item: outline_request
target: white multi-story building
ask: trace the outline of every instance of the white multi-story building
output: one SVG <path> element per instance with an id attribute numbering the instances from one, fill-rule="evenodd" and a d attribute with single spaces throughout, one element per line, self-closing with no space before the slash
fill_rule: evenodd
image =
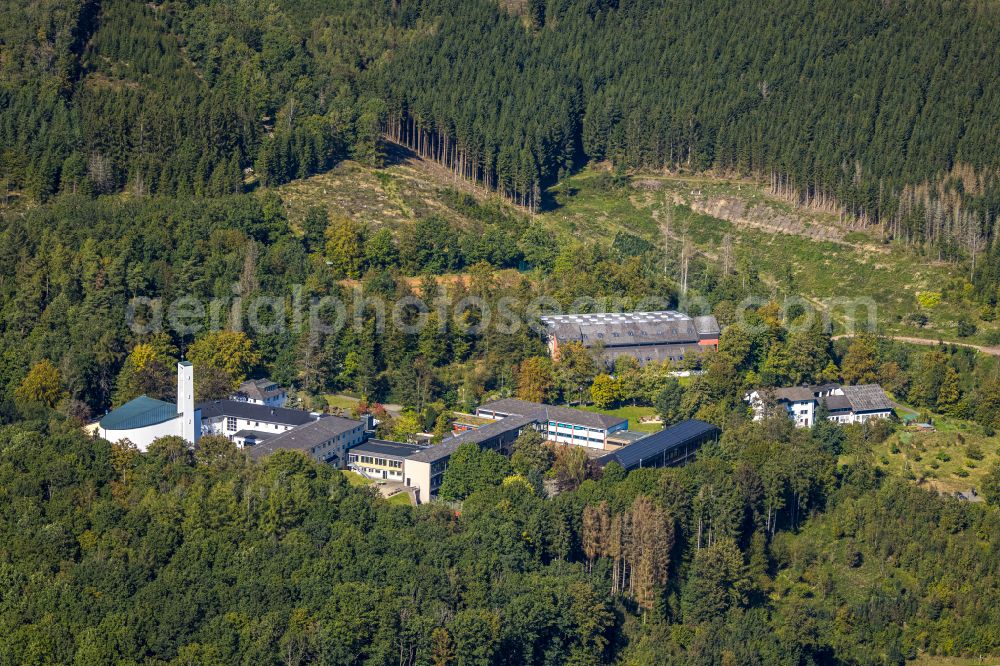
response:
<path id="1" fill-rule="evenodd" d="M 477 408 L 475 416 L 497 420 L 513 416 L 531 417 L 537 424 L 537 429 L 543 433 L 549 441 L 559 443 L 598 449 L 616 448 L 608 445 L 608 436 L 613 433 L 628 429 L 628 421 L 617 417 L 566 407 L 553 406 L 510 398 L 486 403 Z"/>
<path id="2" fill-rule="evenodd" d="M 407 456 L 419 451 L 422 447 L 412 444 L 382 440 L 372 439 L 352 448 L 349 452 L 348 468 L 371 479 L 405 482 L 404 468 Z"/>
<path id="3" fill-rule="evenodd" d="M 287 400 L 287 391 L 269 379 L 257 379 L 244 381 L 231 397 L 232 400 L 271 407 L 283 407 Z"/>
<path id="4" fill-rule="evenodd" d="M 893 415 L 893 406 L 878 384 L 851 386 L 830 383 L 824 385 L 755 390 L 747 394 L 745 398 L 752 408 L 755 420 L 762 420 L 774 409 L 783 409 L 798 427 L 811 427 L 815 424 L 820 405 L 825 403 L 829 420 L 844 424 L 864 422 L 874 418 L 886 418 Z"/>
<path id="5" fill-rule="evenodd" d="M 317 420 L 321 415 L 302 410 L 275 407 L 234 400 L 217 400 L 199 404 L 201 415 L 201 431 L 202 435 L 213 434 L 225 436 L 242 447 L 256 445 L 270 438 Z"/>
<path id="6" fill-rule="evenodd" d="M 286 432 L 267 438 L 260 443 L 248 448 L 251 458 L 256 460 L 280 450 L 298 450 L 320 461 L 341 469 L 347 465 L 349 449 L 363 442 L 365 437 L 365 425 L 362 421 L 333 416 L 321 416 L 305 424 L 291 428 Z"/>

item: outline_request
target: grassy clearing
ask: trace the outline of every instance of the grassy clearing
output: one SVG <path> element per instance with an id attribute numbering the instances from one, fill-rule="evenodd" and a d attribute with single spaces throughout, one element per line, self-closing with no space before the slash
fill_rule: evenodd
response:
<path id="1" fill-rule="evenodd" d="M 555 209 L 540 215 L 540 219 L 560 234 L 567 237 L 584 237 L 611 242 L 618 231 L 622 230 L 652 238 L 658 235 L 659 226 L 653 214 L 655 208 L 639 205 L 629 197 L 627 189 L 606 190 L 596 184 L 601 181 L 599 171 L 587 170 L 564 181 L 550 190 Z"/>
<path id="2" fill-rule="evenodd" d="M 628 185 L 615 186 L 601 166 L 588 168 L 548 190 L 549 209 L 534 218 L 561 239 L 582 238 L 610 243 L 618 231 L 627 231 L 663 246 L 664 229 L 668 234 L 667 253 L 679 252 L 681 237 L 690 238 L 707 262 L 713 262 L 726 235 L 732 236 L 737 261 L 754 267 L 772 292 L 800 294 L 813 303 L 830 305 L 831 299 L 870 299 L 883 333 L 931 339 L 956 340 L 958 318 L 970 317 L 980 330 L 966 341 L 988 345 L 988 333 L 1000 331 L 1000 322 L 975 321 L 976 308 L 960 296 L 964 280 L 955 265 L 927 262 L 901 246 L 882 244 L 876 231 L 851 229 L 834 214 L 800 208 L 770 195 L 752 181 L 697 177 L 635 176 Z M 386 226 L 398 233 L 423 216 L 441 215 L 463 229 L 475 223 L 449 205 L 447 191 L 460 190 L 483 200 L 490 195 L 452 177 L 447 171 L 395 150 L 385 168 L 375 169 L 347 161 L 326 173 L 278 187 L 292 225 L 296 227 L 310 206 L 325 205 L 331 214 L 349 215 L 372 228 Z M 916 293 L 945 291 L 940 303 L 923 311 L 929 322 L 922 329 L 904 319 L 920 311 Z M 831 314 L 834 322 L 842 323 L 853 314 L 836 307 Z M 867 317 L 867 312 L 859 307 L 856 316 Z"/>
<path id="3" fill-rule="evenodd" d="M 966 491 L 970 488 L 978 488 L 983 477 L 993 465 L 1000 461 L 1000 436 L 987 437 L 979 424 L 939 415 L 934 421 L 936 432 L 921 432 L 911 429 L 901 429 L 873 450 L 875 463 L 889 473 L 910 479 L 917 483 L 944 492 Z"/>
<path id="4" fill-rule="evenodd" d="M 1000 660 L 994 658 L 986 657 L 978 658 L 948 657 L 925 655 L 919 655 L 917 658 L 909 662 L 910 666 L 996 666 L 1000 664 Z"/>
<path id="5" fill-rule="evenodd" d="M 769 195 L 750 181 L 636 176 L 628 187 L 610 188 L 598 169 L 587 169 L 550 190 L 556 207 L 539 218 L 559 233 L 611 242 L 618 230 L 640 235 L 662 247 L 665 229 L 669 238 L 667 252 L 679 252 L 681 236 L 691 239 L 707 261 L 714 262 L 726 234 L 732 237 L 737 260 L 755 268 L 772 292 L 800 294 L 818 304 L 831 305 L 832 299 L 869 299 L 884 333 L 933 339 L 957 340 L 957 322 L 960 317 L 975 319 L 975 307 L 958 295 L 964 280 L 952 264 L 933 263 L 916 257 L 908 248 L 884 244 L 870 233 L 849 229 L 833 214 L 801 209 Z M 921 329 L 903 319 L 919 310 L 917 292 L 947 291 L 939 304 L 923 311 L 929 322 Z M 867 317 L 866 309 L 859 307 L 853 314 L 840 305 L 830 313 L 835 324 L 852 316 Z M 967 341 L 985 343 L 987 332 L 999 330 L 996 323 L 975 321 L 980 332 Z M 715 210 L 738 223 L 698 211 Z"/>
<path id="6" fill-rule="evenodd" d="M 328 172 L 286 184 L 276 189 L 285 204 L 286 214 L 293 227 L 297 229 L 311 206 L 324 206 L 331 216 L 346 215 L 374 229 L 385 226 L 397 232 L 408 227 L 416 220 L 433 215 L 442 216 L 463 228 L 472 222 L 447 204 L 445 192 L 449 190 L 461 190 L 481 199 L 487 197 L 485 193 L 450 177 L 446 171 L 442 172 L 434 165 L 423 162 L 402 151 L 391 150 L 386 168 L 376 169 L 351 161 L 344 161 Z"/>
<path id="7" fill-rule="evenodd" d="M 658 422 L 654 423 L 640 423 L 640 419 L 644 418 L 648 418 L 656 415 L 656 411 L 653 407 L 643 406 L 624 406 L 616 409 L 604 410 L 599 409 L 593 406 L 587 406 L 581 408 L 587 411 L 608 415 L 629 420 L 628 426 L 630 430 L 644 432 L 656 432 L 662 429 L 662 424 Z"/>
<path id="8" fill-rule="evenodd" d="M 359 401 L 359 399 L 354 397 L 342 394 L 324 394 L 323 397 L 331 409 L 341 409 L 349 412 Z"/>

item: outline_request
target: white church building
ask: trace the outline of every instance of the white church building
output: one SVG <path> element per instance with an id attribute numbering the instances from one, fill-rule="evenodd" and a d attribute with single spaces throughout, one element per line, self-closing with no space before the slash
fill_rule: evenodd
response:
<path id="1" fill-rule="evenodd" d="M 201 410 L 195 407 L 193 367 L 189 361 L 181 361 L 177 366 L 177 398 L 174 404 L 143 395 L 128 402 L 104 416 L 98 423 L 97 434 L 104 439 L 114 442 L 127 439 L 137 446 L 140 451 L 145 452 L 154 439 L 167 436 L 179 436 L 191 444 L 196 443 L 202 433 Z"/>

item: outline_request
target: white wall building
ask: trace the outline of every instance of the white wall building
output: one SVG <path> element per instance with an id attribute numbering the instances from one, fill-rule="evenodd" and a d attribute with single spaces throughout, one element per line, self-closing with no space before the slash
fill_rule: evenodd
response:
<path id="1" fill-rule="evenodd" d="M 893 415 L 893 407 L 881 387 L 876 384 L 849 386 L 832 383 L 823 385 L 770 389 L 758 389 L 747 394 L 745 398 L 752 408 L 755 420 L 762 420 L 772 410 L 783 409 L 798 427 L 812 427 L 815 423 L 821 402 L 826 404 L 829 420 L 844 424 L 864 422 L 874 418 L 887 418 Z"/>
<path id="2" fill-rule="evenodd" d="M 274 407 L 237 400 L 217 400 L 199 404 L 201 415 L 201 434 L 213 434 L 225 436 L 241 447 L 258 444 L 270 438 L 317 420 L 321 415 L 302 410 Z"/>
<path id="3" fill-rule="evenodd" d="M 514 415 L 530 417 L 536 421 L 537 427 L 546 437 L 548 441 L 597 449 L 616 448 L 608 445 L 608 435 L 628 429 L 628 421 L 617 417 L 566 407 L 553 406 L 517 399 L 509 398 L 483 404 L 476 411 L 475 416 L 497 420 Z"/>
<path id="4" fill-rule="evenodd" d="M 348 449 L 362 443 L 365 437 L 365 425 L 362 421 L 334 416 L 322 416 L 314 420 L 267 439 L 262 442 L 248 448 L 251 457 L 256 460 L 280 450 L 298 450 L 318 460 L 342 469 L 348 464 Z"/>
<path id="5" fill-rule="evenodd" d="M 176 403 L 170 403 L 143 395 L 128 402 L 104 416 L 99 422 L 96 431 L 99 436 L 109 441 L 115 442 L 127 439 L 141 451 L 145 452 L 154 439 L 167 436 L 178 436 L 195 445 L 201 434 L 201 414 L 194 404 L 194 390 L 193 367 L 189 362 L 183 361 L 177 364 L 178 382 Z"/>
<path id="6" fill-rule="evenodd" d="M 420 450 L 420 446 L 412 444 L 381 440 L 371 439 L 350 449 L 348 456 L 348 468 L 371 479 L 405 482 L 404 469 L 406 465 L 406 457 Z"/>

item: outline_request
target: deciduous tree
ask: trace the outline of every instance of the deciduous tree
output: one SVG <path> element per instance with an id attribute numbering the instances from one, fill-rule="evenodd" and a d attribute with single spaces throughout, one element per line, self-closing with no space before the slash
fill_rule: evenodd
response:
<path id="1" fill-rule="evenodd" d="M 65 397 L 66 393 L 61 384 L 61 378 L 58 369 L 46 358 L 34 365 L 19 385 L 15 391 L 15 397 L 19 406 L 26 408 L 37 405 L 53 408 Z"/>

